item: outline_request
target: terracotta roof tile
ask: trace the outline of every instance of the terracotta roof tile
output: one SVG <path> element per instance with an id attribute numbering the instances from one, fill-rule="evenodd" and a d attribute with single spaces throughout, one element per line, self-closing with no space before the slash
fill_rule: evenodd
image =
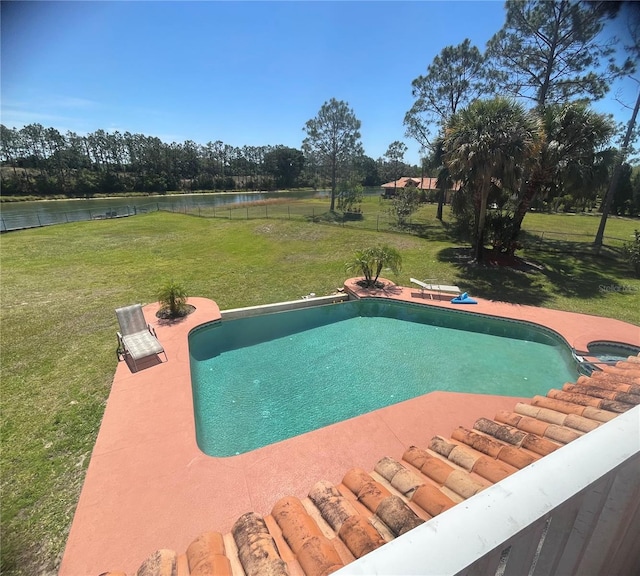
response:
<path id="1" fill-rule="evenodd" d="M 478 430 L 486 434 L 493 436 L 499 440 L 516 446 L 520 446 L 526 436 L 526 433 L 505 425 L 486 418 L 480 418 L 474 425 L 474 429 Z"/>
<path id="2" fill-rule="evenodd" d="M 431 440 L 430 445 L 430 449 L 444 457 L 448 458 L 451 451 L 455 448 L 455 444 L 454 444 L 439 436 L 434 436 Z"/>
<path id="3" fill-rule="evenodd" d="M 412 502 L 417 505 L 430 516 L 433 517 L 450 508 L 457 503 L 449 497 L 431 483 L 425 483 L 417 488 L 412 497 Z"/>
<path id="4" fill-rule="evenodd" d="M 635 393 L 640 393 L 640 384 L 637 383 L 634 378 L 624 376 L 624 374 L 612 374 L 607 372 L 595 371 L 590 376 L 590 384 L 595 385 L 600 385 L 600 383 L 605 382 L 615 384 L 628 386 L 629 388 L 625 390 L 620 390 Z"/>
<path id="5" fill-rule="evenodd" d="M 383 477 L 398 491 L 408 498 L 410 498 L 417 488 L 423 484 L 423 480 L 416 474 L 406 468 L 400 463 L 389 457 L 385 457 L 376 464 L 375 471 Z"/>
<path id="6" fill-rule="evenodd" d="M 521 403 L 517 403 L 513 411 L 522 415 L 531 417 L 549 423 L 559 425 L 564 425 L 567 415 L 563 413 L 545 408 L 535 407 L 529 404 Z"/>
<path id="7" fill-rule="evenodd" d="M 527 434 L 523 440 L 522 447 L 526 448 L 543 456 L 550 454 L 562 446 L 545 438 L 542 438 L 533 434 Z"/>
<path id="8" fill-rule="evenodd" d="M 322 516 L 335 532 L 340 532 L 343 523 L 351 517 L 357 515 L 356 509 L 345 497 L 341 495 L 337 488 L 327 481 L 320 481 L 309 491 L 309 497 L 320 512 Z"/>
<path id="9" fill-rule="evenodd" d="M 360 469 L 354 468 L 347 473 L 343 479 L 343 484 L 349 488 L 361 503 L 365 505 L 367 509 L 375 513 L 382 500 L 391 495 L 388 489 L 375 480 L 367 473 Z"/>
<path id="10" fill-rule="evenodd" d="M 450 438 L 434 436 L 426 449 L 411 445 L 405 450 L 401 461 L 384 455 L 370 474 L 359 467 L 348 470 L 339 486 L 323 480 L 313 485 L 304 501 L 292 496 L 280 499 L 273 507 L 271 515 L 263 518 L 252 512 L 243 515 L 235 523 L 230 534 L 206 532 L 193 541 L 182 556 L 171 550 L 159 550 L 148 557 L 136 572 L 136 576 L 191 576 L 209 574 L 236 574 L 244 576 L 323 576 L 333 572 L 345 564 L 370 552 L 547 454 L 558 449 L 638 403 L 637 395 L 628 381 L 634 370 L 626 365 L 615 372 L 601 372 L 567 385 L 563 391 L 550 390 L 547 397 L 536 396 L 529 402 L 517 402 L 513 412 L 499 411 L 493 419 L 478 418 L 472 430 L 461 426 L 453 430 Z M 123 576 L 123 573 L 111 572 L 109 576 Z M 640 361 L 633 360 L 627 364 L 640 365 Z"/>
<path id="11" fill-rule="evenodd" d="M 440 459 L 427 454 L 427 457 L 420 469 L 421 472 L 439 484 L 443 485 L 446 483 L 447 479 L 452 473 L 454 471 L 454 467 Z"/>
<path id="12" fill-rule="evenodd" d="M 638 385 L 640 384 L 640 369 L 637 368 L 635 364 L 633 368 L 627 368 L 616 365 L 617 366 L 610 366 L 606 365 L 602 367 L 603 371 L 609 374 L 620 376 L 626 379 L 631 380 L 631 383 Z"/>
<path id="13" fill-rule="evenodd" d="M 571 402 L 548 397 L 538 396 L 534 396 L 532 403 L 533 406 L 546 408 L 567 414 L 572 414 L 583 415 L 585 408 L 584 406 L 575 404 Z"/>
<path id="14" fill-rule="evenodd" d="M 279 555 L 274 541 L 262 517 L 252 512 L 249 512 L 240 517 L 233 526 L 232 533 L 238 549 L 238 555 L 247 576 L 284 576 L 289 574 L 286 565 Z"/>
<path id="15" fill-rule="evenodd" d="M 585 385 L 600 388 L 604 390 L 610 390 L 624 392 L 631 392 L 633 385 L 628 383 L 621 382 L 619 379 L 612 375 L 607 375 L 604 373 L 600 372 L 597 374 L 602 374 L 606 378 L 591 376 L 582 376 L 577 380 L 577 384 Z M 639 391 L 640 387 L 637 387 Z"/>
<path id="16" fill-rule="evenodd" d="M 615 368 L 618 368 L 632 372 L 634 377 L 640 377 L 640 367 L 638 363 L 632 362 L 627 361 L 629 360 L 623 360 L 625 361 L 620 361 L 615 364 Z"/>
<path id="17" fill-rule="evenodd" d="M 473 471 L 477 463 L 482 457 L 480 454 L 475 451 L 459 446 L 454 445 L 454 448 L 449 453 L 448 459 L 454 463 L 468 471 Z"/>
<path id="18" fill-rule="evenodd" d="M 416 527 L 424 522 L 399 496 L 391 495 L 382 500 L 376 510 L 376 515 L 388 526 L 395 536 L 399 536 Z"/>
<path id="19" fill-rule="evenodd" d="M 385 544 L 385 541 L 377 530 L 364 517 L 355 515 L 348 518 L 342 525 L 338 533 L 339 538 L 344 542 L 355 558 L 359 558 Z"/>
<path id="20" fill-rule="evenodd" d="M 522 468 L 536 460 L 540 457 L 538 454 L 528 453 L 523 449 L 515 448 L 498 440 L 475 431 L 469 430 L 463 427 L 459 427 L 453 432 L 452 437 L 491 457 L 496 458 L 518 469 Z"/>
<path id="21" fill-rule="evenodd" d="M 571 414 L 566 416 L 565 421 L 565 426 L 585 433 L 595 429 L 601 425 L 601 422 L 594 420 L 581 416 Z"/>
<path id="22" fill-rule="evenodd" d="M 472 471 L 485 478 L 492 483 L 496 483 L 505 478 L 517 470 L 518 469 L 505 463 L 485 457 L 481 457 L 476 462 Z"/>
<path id="23" fill-rule="evenodd" d="M 429 454 L 424 450 L 418 447 L 414 446 L 410 446 L 403 454 L 402 459 L 409 463 L 413 466 L 419 470 L 429 457 Z"/>
<path id="24" fill-rule="evenodd" d="M 631 393 L 614 390 L 607 390 L 600 387 L 583 384 L 570 384 L 568 383 L 563 386 L 563 390 L 569 392 L 576 392 L 599 398 L 613 400 L 632 405 L 632 406 L 640 404 L 640 395 Z"/>
<path id="25" fill-rule="evenodd" d="M 136 573 L 136 576 L 174 576 L 176 573 L 177 556 L 174 550 L 170 550 L 162 549 L 155 552 L 144 561 Z"/>
<path id="26" fill-rule="evenodd" d="M 495 414 L 495 420 L 509 425 L 528 433 L 544 436 L 547 429 L 550 425 L 549 423 L 526 416 L 521 415 L 508 411 L 502 410 Z"/>
<path id="27" fill-rule="evenodd" d="M 552 398 L 563 400 L 584 406 L 588 406 L 605 410 L 612 412 L 621 413 L 625 412 L 633 407 L 634 405 L 614 400 L 601 399 L 584 394 L 580 391 L 568 392 L 556 390 L 552 390 L 547 394 Z"/>
<path id="28" fill-rule="evenodd" d="M 225 553 L 225 548 L 222 534 L 215 532 L 207 532 L 191 543 L 186 552 L 186 558 L 188 562 L 188 567 L 190 575 L 213 573 L 222 575 L 232 575 L 231 565 Z"/>

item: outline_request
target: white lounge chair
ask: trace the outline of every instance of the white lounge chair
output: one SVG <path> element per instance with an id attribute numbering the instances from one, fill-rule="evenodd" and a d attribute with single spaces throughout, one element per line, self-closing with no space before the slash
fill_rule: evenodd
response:
<path id="1" fill-rule="evenodd" d="M 410 278 L 410 282 L 415 284 L 419 286 L 421 290 L 421 297 L 424 297 L 424 291 L 427 290 L 430 292 L 431 299 L 433 299 L 433 295 L 432 292 L 437 292 L 439 297 L 441 293 L 453 294 L 458 295 L 462 292 L 459 287 L 454 285 L 446 285 L 434 283 L 434 280 L 430 279 L 423 281 L 418 280 L 414 278 Z"/>
<path id="2" fill-rule="evenodd" d="M 132 360 L 137 371 L 137 361 L 147 357 L 164 353 L 166 361 L 168 359 L 166 353 L 157 338 L 155 331 L 146 321 L 140 304 L 136 304 L 116 309 L 116 314 L 119 322 L 120 330 L 117 334 L 119 345 L 119 349 L 125 357 L 127 354 Z"/>

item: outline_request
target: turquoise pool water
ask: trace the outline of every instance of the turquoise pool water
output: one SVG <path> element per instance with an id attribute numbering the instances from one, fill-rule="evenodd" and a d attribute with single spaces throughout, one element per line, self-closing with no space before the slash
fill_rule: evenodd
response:
<path id="1" fill-rule="evenodd" d="M 411 304 L 373 300 L 362 300 L 208 324 L 194 329 L 189 336 L 190 359 L 197 440 L 201 450 L 212 456 L 228 456 L 245 452 L 383 407 L 437 390 L 520 396 L 540 395 L 577 377 L 575 363 L 565 342 L 552 332 L 528 324 Z"/>

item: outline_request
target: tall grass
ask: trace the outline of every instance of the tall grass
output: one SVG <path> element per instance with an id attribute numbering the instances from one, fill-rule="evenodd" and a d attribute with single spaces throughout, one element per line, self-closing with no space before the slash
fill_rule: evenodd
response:
<path id="1" fill-rule="evenodd" d="M 190 295 L 212 298 L 224 309 L 294 299 L 311 292 L 326 294 L 341 286 L 347 275 L 344 266 L 356 249 L 384 243 L 401 252 L 404 271 L 398 278 L 387 272 L 391 279 L 407 285 L 409 276 L 431 278 L 461 286 L 472 295 L 604 315 L 638 323 L 637 311 L 640 307 L 640 281 L 631 278 L 631 270 L 610 250 L 605 258 L 592 255 L 574 256 L 567 252 L 528 252 L 524 255 L 545 267 L 536 273 L 468 267 L 463 259 L 468 248 L 451 242 L 446 227 L 433 218 L 435 207 L 424 208 L 423 238 L 419 236 L 295 220 L 202 218 L 161 212 L 120 219 L 75 223 L 6 234 L 1 237 L 0 377 L 2 398 L 1 442 L 2 498 L 2 574 L 54 573 L 58 566 L 117 363 L 115 308 L 125 304 L 154 302 L 161 286 L 171 279 L 182 284 Z M 539 215 L 525 223 L 563 231 L 581 222 L 577 229 L 592 231 L 589 217 Z M 631 220 L 612 220 L 607 234 L 631 235 L 635 225 Z M 627 290 L 602 290 L 602 286 L 624 286 Z"/>

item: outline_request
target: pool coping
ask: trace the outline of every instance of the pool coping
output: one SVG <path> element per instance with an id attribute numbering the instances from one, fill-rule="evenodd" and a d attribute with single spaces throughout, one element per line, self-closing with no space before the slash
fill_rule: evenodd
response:
<path id="1" fill-rule="evenodd" d="M 94 574 L 116 569 L 134 573 L 141 561 L 158 548 L 185 549 L 198 534 L 214 529 L 226 532 L 240 515 L 251 510 L 266 515 L 277 500 L 286 495 L 305 496 L 311 485 L 321 479 L 338 482 L 349 468 L 357 466 L 369 471 L 382 455 L 402 454 L 409 445 L 423 443 L 434 435 L 461 425 L 470 427 L 479 415 L 510 408 L 522 398 L 458 393 L 435 392 L 238 456 L 215 458 L 202 454 L 196 443 L 189 369 L 188 332 L 202 324 L 220 319 L 222 314 L 215 302 L 202 298 L 189 298 L 195 313 L 177 322 L 163 322 L 155 316 L 159 304 L 144 306 L 145 317 L 154 327 L 168 354 L 168 362 L 151 362 L 134 374 L 125 362 L 118 363 L 107 405 L 77 506 L 59 573 L 63 576 Z M 640 346 L 640 327 L 601 317 L 478 299 L 478 305 L 466 306 L 463 311 L 531 322 L 558 332 L 576 351 L 585 351 L 590 341 L 616 340 Z M 345 281 L 345 290 L 355 298 L 385 298 L 456 309 L 448 300 L 431 300 L 415 290 L 386 282 L 383 290 L 364 290 L 352 279 Z"/>

